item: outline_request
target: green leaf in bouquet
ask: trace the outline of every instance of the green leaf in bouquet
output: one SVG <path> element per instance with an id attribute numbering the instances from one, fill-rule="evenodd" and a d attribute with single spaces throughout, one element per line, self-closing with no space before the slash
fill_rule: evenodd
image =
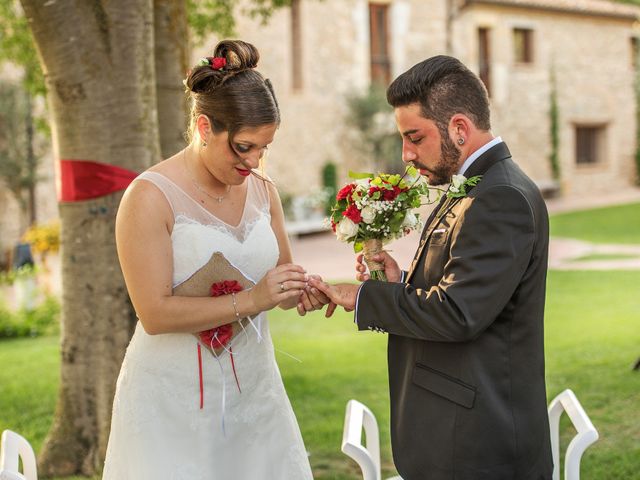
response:
<path id="1" fill-rule="evenodd" d="M 373 179 L 375 174 L 363 172 L 357 172 L 349 171 L 348 175 L 350 178 L 357 179 L 362 179 L 369 178 Z"/>
<path id="2" fill-rule="evenodd" d="M 405 175 L 411 177 L 417 177 L 419 173 L 417 169 L 414 166 L 410 165 L 406 167 L 405 174 Z"/>
<path id="3" fill-rule="evenodd" d="M 391 231 L 394 232 L 398 231 L 403 222 L 406 215 L 406 211 L 399 211 L 394 213 L 391 219 L 388 224 Z"/>
<path id="4" fill-rule="evenodd" d="M 355 254 L 356 253 L 362 252 L 364 243 L 361 241 L 356 241 L 353 246 Z"/>
<path id="5" fill-rule="evenodd" d="M 389 183 L 393 186 L 397 186 L 401 180 L 401 176 L 397 174 L 393 175 L 389 175 L 387 179 Z"/>

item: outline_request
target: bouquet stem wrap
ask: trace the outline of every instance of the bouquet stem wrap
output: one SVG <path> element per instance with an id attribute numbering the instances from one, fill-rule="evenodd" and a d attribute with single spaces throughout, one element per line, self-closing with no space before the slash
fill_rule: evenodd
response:
<path id="1" fill-rule="evenodd" d="M 363 241 L 363 252 L 365 261 L 369 269 L 371 277 L 374 280 L 387 281 L 386 275 L 384 269 L 384 264 L 373 260 L 372 257 L 382 252 L 383 250 L 383 244 L 382 239 L 371 239 Z"/>

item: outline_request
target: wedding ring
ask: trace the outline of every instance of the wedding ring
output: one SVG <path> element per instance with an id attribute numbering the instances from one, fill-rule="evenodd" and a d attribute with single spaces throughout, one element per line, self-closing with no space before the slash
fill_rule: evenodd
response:
<path id="1" fill-rule="evenodd" d="M 281 293 L 282 292 L 286 291 L 285 290 L 284 283 L 279 283 Z"/>

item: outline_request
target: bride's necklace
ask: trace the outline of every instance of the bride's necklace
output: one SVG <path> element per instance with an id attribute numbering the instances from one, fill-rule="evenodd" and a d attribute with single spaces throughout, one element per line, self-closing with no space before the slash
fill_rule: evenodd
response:
<path id="1" fill-rule="evenodd" d="M 219 204 L 224 200 L 229 193 L 231 189 L 231 185 L 227 185 L 227 188 L 225 194 L 221 196 L 215 196 L 211 194 L 198 184 L 194 177 L 191 173 L 188 166 L 186 156 L 186 148 L 183 151 L 184 164 L 188 174 L 193 184 L 198 191 L 206 195 L 210 198 L 214 200 Z M 205 203 L 202 200 L 201 203 Z"/>

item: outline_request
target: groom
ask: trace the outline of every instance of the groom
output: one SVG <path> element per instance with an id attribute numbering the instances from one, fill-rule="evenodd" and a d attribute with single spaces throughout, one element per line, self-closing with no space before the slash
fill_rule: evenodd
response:
<path id="1" fill-rule="evenodd" d="M 543 335 L 543 322 L 548 245 L 548 214 L 538 189 L 514 162 L 505 143 L 491 134 L 487 93 L 478 77 L 453 57 L 437 56 L 423 61 L 398 77 L 387 90 L 387 99 L 395 109 L 396 122 L 403 139 L 402 161 L 415 165 L 433 186 L 449 183 L 454 174 L 482 177 L 463 198 L 450 198 L 441 203 L 428 220 L 409 272 L 402 272 L 389 253 L 380 254 L 389 282 L 371 281 L 358 256 L 359 285 L 344 284 L 330 285 L 316 279 L 308 282 L 332 299 L 327 315 L 331 314 L 336 304 L 354 310 L 358 329 L 387 332 L 393 457 L 398 471 L 404 480 L 528 480 L 551 479 L 553 469 L 546 404 Z"/>

